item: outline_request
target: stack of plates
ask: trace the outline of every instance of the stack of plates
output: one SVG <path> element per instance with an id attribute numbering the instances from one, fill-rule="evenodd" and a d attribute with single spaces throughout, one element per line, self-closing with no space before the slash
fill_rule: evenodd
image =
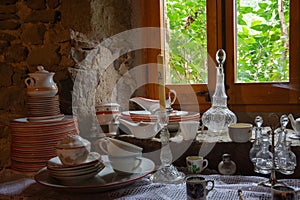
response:
<path id="1" fill-rule="evenodd" d="M 79 132 L 77 122 L 77 118 L 70 116 L 66 116 L 61 120 L 57 121 L 39 122 L 30 122 L 25 118 L 21 118 L 13 120 L 10 124 L 11 134 L 12 132 L 11 153 L 11 165 L 13 169 L 18 171 L 25 172 L 35 172 L 44 167 L 45 167 L 48 160 L 56 155 L 56 145 L 62 138 L 68 134 L 78 134 Z"/>
<path id="2" fill-rule="evenodd" d="M 138 122 L 142 121 L 146 122 L 157 121 L 157 116 L 152 114 L 148 111 L 125 111 L 121 113 L 121 118 L 129 121 Z M 169 121 L 170 123 L 183 121 L 198 120 L 200 119 L 200 113 L 195 112 L 179 111 L 174 110 L 169 116 Z"/>
<path id="3" fill-rule="evenodd" d="M 93 177 L 101 171 L 105 166 L 101 160 L 100 159 L 100 155 L 96 152 L 91 152 L 85 162 L 77 165 L 69 166 L 64 166 L 60 161 L 58 157 L 51 158 L 47 163 L 47 169 L 49 173 L 49 177 L 50 176 L 65 185 L 72 185 L 82 181 Z"/>
<path id="4" fill-rule="evenodd" d="M 28 96 L 27 104 L 29 117 L 28 118 L 29 121 L 39 121 L 56 120 L 60 120 L 63 118 L 63 114 L 60 113 L 59 102 L 59 96 L 57 95 L 53 97 L 34 97 Z"/>
<path id="5" fill-rule="evenodd" d="M 169 118 L 169 122 L 168 127 L 169 131 L 177 131 L 179 126 L 178 122 L 187 121 L 199 121 L 200 119 L 200 113 L 196 112 L 180 111 L 174 110 L 170 113 Z M 150 113 L 149 111 L 142 110 L 140 111 L 126 111 L 122 112 L 120 118 L 128 121 L 137 122 L 143 121 L 144 122 L 156 122 L 157 120 L 157 116 Z"/>

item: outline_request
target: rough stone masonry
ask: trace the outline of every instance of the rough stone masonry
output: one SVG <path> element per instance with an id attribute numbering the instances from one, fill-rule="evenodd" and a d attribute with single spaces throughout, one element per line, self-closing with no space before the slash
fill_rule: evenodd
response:
<path id="1" fill-rule="evenodd" d="M 132 28 L 132 13 L 133 5 L 132 0 L 23 0 L 1 0 L 0 3 L 0 153 L 0 169 L 10 165 L 10 138 L 9 122 L 15 118 L 26 117 L 26 89 L 24 81 L 28 73 L 36 71 L 37 65 L 43 65 L 47 71 L 55 72 L 54 80 L 57 84 L 59 89 L 61 112 L 65 114 L 72 114 L 72 91 L 74 78 L 78 69 L 78 61 L 85 59 L 85 56 L 89 50 L 93 49 L 93 45 L 86 49 L 86 44 L 95 44 L 100 41 L 122 31 Z M 98 102 L 102 102 L 101 97 L 103 92 L 105 94 L 112 90 L 108 87 L 113 85 L 120 73 L 125 73 L 119 71 L 120 66 L 130 67 L 132 56 L 126 55 L 116 60 L 114 70 L 108 74 L 107 80 L 101 80 L 108 86 L 97 90 Z M 79 43 L 71 37 L 72 31 L 86 35 L 88 40 L 83 43 Z"/>

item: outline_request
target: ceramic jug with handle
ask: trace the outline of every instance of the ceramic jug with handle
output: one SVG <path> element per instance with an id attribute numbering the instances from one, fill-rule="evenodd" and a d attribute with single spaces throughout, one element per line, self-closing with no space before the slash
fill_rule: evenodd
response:
<path id="1" fill-rule="evenodd" d="M 290 120 L 292 127 L 294 130 L 296 135 L 300 135 L 300 118 L 294 119 L 293 115 L 291 114 L 289 114 L 288 117 Z"/>
<path id="2" fill-rule="evenodd" d="M 49 72 L 45 70 L 43 66 L 38 66 L 37 69 L 38 71 L 31 73 L 27 74 L 30 75 L 24 81 L 27 87 L 27 94 L 30 96 L 50 97 L 54 96 L 57 94 L 58 90 L 57 86 L 53 79 L 53 77 L 55 73 L 53 72 Z"/>

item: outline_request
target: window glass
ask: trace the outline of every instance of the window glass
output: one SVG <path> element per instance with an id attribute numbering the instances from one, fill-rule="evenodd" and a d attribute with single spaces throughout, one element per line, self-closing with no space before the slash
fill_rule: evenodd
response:
<path id="1" fill-rule="evenodd" d="M 266 82 L 285 82 L 289 81 L 289 0 L 237 0 L 237 13 L 236 17 L 237 27 L 237 66 L 236 71 L 237 75 L 235 81 L 239 83 Z"/>
<path id="2" fill-rule="evenodd" d="M 166 0 L 166 9 L 169 27 L 168 28 L 169 37 L 167 37 L 167 41 L 169 48 L 169 54 L 168 65 L 169 69 L 167 74 L 169 83 L 175 84 L 190 83 L 207 83 L 207 47 L 206 24 L 206 0 Z"/>

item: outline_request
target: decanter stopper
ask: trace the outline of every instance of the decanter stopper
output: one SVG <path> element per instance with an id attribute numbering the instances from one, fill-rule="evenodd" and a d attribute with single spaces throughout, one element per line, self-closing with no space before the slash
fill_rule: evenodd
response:
<path id="1" fill-rule="evenodd" d="M 282 131 L 284 131 L 285 130 L 287 125 L 289 121 L 288 116 L 286 115 L 282 115 L 280 119 L 280 122 Z"/>
<path id="2" fill-rule="evenodd" d="M 226 54 L 224 50 L 223 49 L 219 49 L 216 53 L 216 60 L 218 64 L 219 68 L 221 65 L 222 67 L 226 59 Z"/>
<path id="3" fill-rule="evenodd" d="M 261 128 L 261 127 L 263 123 L 263 118 L 261 116 L 257 116 L 255 119 L 255 123 L 257 128 Z"/>

